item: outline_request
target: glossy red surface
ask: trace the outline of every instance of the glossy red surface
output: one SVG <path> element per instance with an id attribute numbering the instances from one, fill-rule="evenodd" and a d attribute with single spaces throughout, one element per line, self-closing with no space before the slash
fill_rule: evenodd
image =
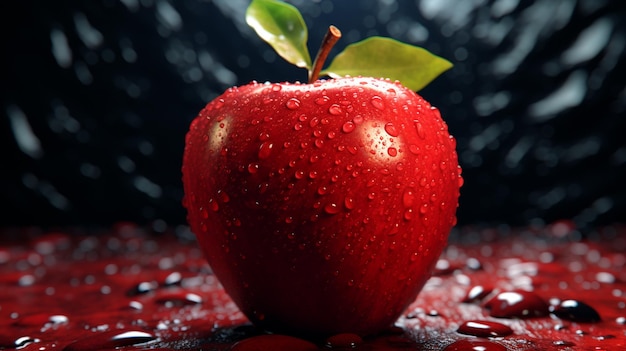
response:
<path id="1" fill-rule="evenodd" d="M 121 224 L 114 228 L 97 230 L 76 229 L 45 231 L 35 228 L 2 230 L 0 242 L 0 349 L 41 350 L 280 350 L 347 350 L 623 350 L 626 343 L 626 226 L 612 226 L 589 232 L 583 241 L 576 233 L 555 237 L 550 228 L 520 229 L 459 229 L 454 232 L 434 274 L 415 301 L 392 328 L 380 335 L 363 339 L 351 334 L 336 335 L 325 340 L 305 340 L 279 335 L 267 335 L 251 326 L 224 292 L 186 228 L 155 233 L 129 224 Z M 549 310 L 545 315 L 534 313 L 541 300 Z M 493 316 L 495 300 L 504 305 L 498 317 Z"/>
<path id="2" fill-rule="evenodd" d="M 188 222 L 216 275 L 235 303 L 251 321 L 272 331 L 325 336 L 340 333 L 375 334 L 397 319 L 418 294 L 446 244 L 448 234 L 455 223 L 460 187 L 463 181 L 457 159 L 456 144 L 438 110 L 417 94 L 398 83 L 381 79 L 356 77 L 317 81 L 311 84 L 289 83 L 253 83 L 231 88 L 210 102 L 192 122 L 187 136 L 182 168 L 185 206 L 188 212 Z"/>

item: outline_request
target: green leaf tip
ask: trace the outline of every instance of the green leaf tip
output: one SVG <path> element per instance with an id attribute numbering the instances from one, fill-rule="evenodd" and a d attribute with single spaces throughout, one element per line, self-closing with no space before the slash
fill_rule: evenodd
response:
<path id="1" fill-rule="evenodd" d="M 344 51 L 338 54 L 329 66 L 320 73 L 335 78 L 347 76 L 367 76 L 387 78 L 400 81 L 403 85 L 412 90 L 416 91 L 420 90 L 441 74 L 453 66 L 451 62 L 433 54 L 423 48 L 407 44 L 390 38 L 374 36 L 347 46 Z"/>
<path id="2" fill-rule="evenodd" d="M 310 55 L 307 46 L 308 34 L 308 30 L 299 10 L 292 5 L 280 1 L 272 0 L 253 0 L 250 4 L 246 11 L 246 23 L 253 28 L 260 37 L 274 48 L 277 53 L 287 61 L 299 67 L 310 69 L 312 64 Z"/>

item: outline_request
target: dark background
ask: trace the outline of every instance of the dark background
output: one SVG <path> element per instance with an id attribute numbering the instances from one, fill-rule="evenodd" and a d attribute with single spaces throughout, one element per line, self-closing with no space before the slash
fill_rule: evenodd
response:
<path id="1" fill-rule="evenodd" d="M 119 221 L 176 225 L 185 223 L 180 169 L 186 129 L 199 110 L 228 87 L 252 81 L 305 81 L 307 73 L 284 62 L 244 24 L 244 14 L 248 0 L 144 0 L 44 1 L 5 1 L 0 6 L 2 45 L 0 113 L 0 143 L 2 160 L 0 171 L 0 226 L 31 225 L 107 225 Z M 292 1 L 301 10 L 309 28 L 309 48 L 313 54 L 330 23 L 339 27 L 344 35 L 331 55 L 353 42 L 372 35 L 388 36 L 423 47 L 452 61 L 456 66 L 419 93 L 439 108 L 457 140 L 465 180 L 458 213 L 459 225 L 480 224 L 529 225 L 572 219 L 580 228 L 625 221 L 626 217 L 626 3 L 622 1 L 570 0 L 422 0 Z"/>

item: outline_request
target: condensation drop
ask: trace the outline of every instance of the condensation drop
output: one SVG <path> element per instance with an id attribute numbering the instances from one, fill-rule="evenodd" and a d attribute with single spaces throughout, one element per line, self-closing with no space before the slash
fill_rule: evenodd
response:
<path id="1" fill-rule="evenodd" d="M 413 217 L 413 213 L 412 209 L 408 209 L 404 212 L 403 217 L 404 219 L 408 221 L 412 219 Z"/>
<path id="2" fill-rule="evenodd" d="M 299 100 L 295 98 L 290 98 L 286 103 L 286 107 L 291 110 L 294 110 L 299 108 L 300 106 L 300 100 Z"/>
<path id="3" fill-rule="evenodd" d="M 355 205 L 354 200 L 352 197 L 346 197 L 344 200 L 344 204 L 345 208 L 349 210 L 353 209 Z"/>
<path id="4" fill-rule="evenodd" d="M 415 196 L 412 190 L 408 190 L 404 192 L 402 200 L 405 207 L 411 207 L 414 203 Z"/>
<path id="5" fill-rule="evenodd" d="M 381 97 L 376 95 L 377 96 L 373 96 L 370 101 L 373 106 L 377 109 L 382 110 L 384 109 L 384 105 L 383 101 Z"/>
<path id="6" fill-rule="evenodd" d="M 391 148 L 388 148 L 387 153 L 390 154 L 388 155 L 393 157 L 397 156 L 397 149 L 393 147 L 389 147 Z"/>
<path id="7" fill-rule="evenodd" d="M 327 96 L 323 96 L 318 98 L 317 98 L 314 100 L 317 105 L 322 105 L 326 104 L 329 100 L 329 97 Z"/>
<path id="8" fill-rule="evenodd" d="M 390 122 L 389 122 L 385 124 L 384 128 L 385 130 L 390 136 L 397 137 L 399 134 L 398 130 L 394 124 Z"/>
<path id="9" fill-rule="evenodd" d="M 341 115 L 343 112 L 342 108 L 337 104 L 334 104 L 329 107 L 328 112 L 333 115 Z"/>
<path id="10" fill-rule="evenodd" d="M 423 126 L 419 121 L 415 121 L 415 127 L 419 137 L 422 139 L 425 139 L 425 132 Z"/>
<path id="11" fill-rule="evenodd" d="M 247 168 L 247 169 L 250 174 L 254 174 L 258 172 L 259 166 L 259 164 L 257 163 L 250 163 Z"/>
<path id="12" fill-rule="evenodd" d="M 351 121 L 347 121 L 349 122 L 344 123 L 342 127 L 342 131 L 345 133 L 349 133 L 355 130 L 355 124 Z"/>
<path id="13" fill-rule="evenodd" d="M 335 203 L 329 203 L 324 207 L 324 211 L 328 214 L 336 214 L 340 212 L 340 207 Z"/>
<path id="14" fill-rule="evenodd" d="M 273 145 L 272 143 L 266 141 L 262 143 L 259 148 L 258 157 L 261 159 L 267 159 L 270 155 L 272 151 Z"/>

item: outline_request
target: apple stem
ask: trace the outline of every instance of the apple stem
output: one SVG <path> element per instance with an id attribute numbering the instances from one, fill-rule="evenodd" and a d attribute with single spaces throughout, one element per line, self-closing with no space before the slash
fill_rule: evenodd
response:
<path id="1" fill-rule="evenodd" d="M 330 52 L 332 48 L 341 37 L 341 31 L 335 26 L 331 25 L 328 30 L 323 40 L 319 50 L 315 59 L 311 70 L 309 70 L 309 77 L 308 82 L 311 83 L 315 82 L 319 78 L 319 74 L 323 67 L 324 63 Z"/>

